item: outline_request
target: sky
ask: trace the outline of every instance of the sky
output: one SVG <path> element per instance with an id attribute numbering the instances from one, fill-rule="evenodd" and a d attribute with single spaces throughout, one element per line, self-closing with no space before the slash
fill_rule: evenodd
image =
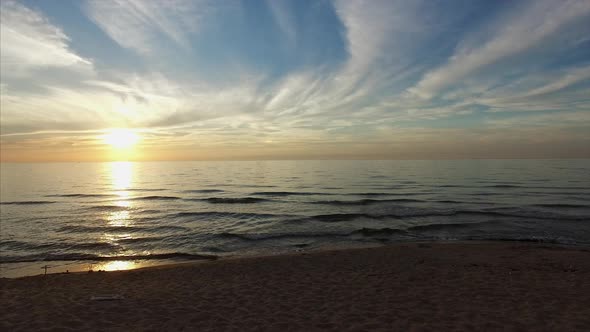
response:
<path id="1" fill-rule="evenodd" d="M 413 1 L 311 1 L 103 0 L 88 1 L 2 0 L 0 25 L 0 160 L 7 161 L 205 160 L 330 159 L 590 158 L 590 0 L 489 1 L 485 0 Z M 112 144 L 114 132 L 134 141 L 127 144 Z"/>

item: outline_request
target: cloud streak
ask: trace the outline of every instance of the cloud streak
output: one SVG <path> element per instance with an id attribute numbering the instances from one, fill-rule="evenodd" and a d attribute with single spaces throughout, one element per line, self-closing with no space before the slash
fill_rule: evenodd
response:
<path id="1" fill-rule="evenodd" d="M 539 43 L 559 31 L 561 27 L 576 19 L 587 15 L 590 11 L 590 2 L 583 0 L 574 0 L 557 2 L 549 0 L 542 1 L 532 1 L 530 6 L 523 8 L 517 8 L 506 17 L 502 17 L 496 24 L 491 38 L 482 44 L 477 46 L 469 45 L 459 45 L 455 52 L 445 65 L 427 73 L 411 91 L 423 97 L 430 97 L 446 87 L 453 84 L 477 70 L 508 57 L 518 54 Z"/>
<path id="2" fill-rule="evenodd" d="M 92 71 L 92 64 L 90 60 L 83 58 L 72 51 L 68 45 L 70 41 L 66 34 L 59 28 L 54 25 L 40 13 L 13 1 L 1 1 L 0 6 L 0 46 L 2 50 L 0 58 L 2 77 L 25 76 L 32 70 L 45 68 L 56 67 L 79 71 Z"/>
<path id="3" fill-rule="evenodd" d="M 166 1 L 144 0 L 128 0 L 124 1 L 114 0 L 92 0 L 87 3 L 86 10 L 90 18 L 110 36 L 115 41 L 120 45 L 143 54 L 152 54 L 158 50 L 159 39 L 162 35 L 168 38 L 176 45 L 186 50 L 191 50 L 190 35 L 198 31 L 199 24 L 205 14 L 209 5 L 207 1 L 198 1 L 178 0 Z"/>

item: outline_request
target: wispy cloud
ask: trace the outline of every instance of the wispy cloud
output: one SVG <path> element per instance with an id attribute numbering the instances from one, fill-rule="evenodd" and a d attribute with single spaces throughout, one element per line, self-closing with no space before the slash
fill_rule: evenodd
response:
<path id="1" fill-rule="evenodd" d="M 455 8 L 429 1 L 341 1 L 310 3 L 269 1 L 261 2 L 90 0 L 81 6 L 88 19 L 84 35 L 96 34 L 103 43 L 81 43 L 40 12 L 11 1 L 2 2 L 2 56 L 1 111 L 2 142 L 18 148 L 18 141 L 29 147 L 51 141 L 51 135 L 64 146 L 75 136 L 91 147 L 94 135 L 110 127 L 128 127 L 143 131 L 142 145 L 166 155 L 208 150 L 206 155 L 272 158 L 316 156 L 367 157 L 481 156 L 477 144 L 499 157 L 501 146 L 516 146 L 509 156 L 515 156 L 537 144 L 554 147 L 589 141 L 582 133 L 588 128 L 590 73 L 587 55 L 590 9 L 589 1 L 571 0 L 560 2 L 545 0 L 501 4 L 471 1 Z M 113 50 L 131 58 L 119 62 L 111 56 Z M 306 61 L 322 52 L 329 48 L 328 56 L 317 61 Z M 314 40 L 307 34 L 330 31 Z M 77 54 L 93 54 L 92 61 Z M 96 46 L 110 48 L 97 53 Z M 329 29 L 319 31 L 325 23 Z"/>
<path id="2" fill-rule="evenodd" d="M 191 49 L 190 36 L 196 32 L 202 19 L 207 13 L 210 6 L 207 1 L 177 0 L 166 1 L 146 0 L 92 0 L 87 3 L 86 10 L 90 18 L 99 26 L 115 41 L 120 45 L 143 54 L 149 54 L 164 46 L 161 42 L 162 37 L 168 38 L 176 45 L 186 50 Z"/>
<path id="3" fill-rule="evenodd" d="M 289 43 L 292 47 L 296 42 L 297 34 L 296 25 L 294 19 L 286 2 L 280 1 L 267 0 L 266 2 L 268 5 L 277 24 L 282 31 Z"/>
<path id="4" fill-rule="evenodd" d="M 408 60 L 404 51 L 409 41 L 406 36 L 411 32 L 417 40 L 423 37 L 424 31 L 419 31 L 419 27 L 422 23 L 418 15 L 419 9 L 418 5 L 394 3 L 389 1 L 376 1 L 369 5 L 361 1 L 336 1 L 335 9 L 346 29 L 346 36 L 348 59 L 338 70 L 327 73 L 319 73 L 314 71 L 294 73 L 286 76 L 272 91 L 273 96 L 265 107 L 269 111 L 274 110 L 281 114 L 308 118 L 327 113 L 338 112 L 356 113 L 367 98 L 374 98 L 407 74 Z M 394 65 L 388 65 L 393 57 L 398 57 L 398 62 Z"/>
<path id="5" fill-rule="evenodd" d="M 0 23 L 1 73 L 3 79 L 13 76 L 22 76 L 28 74 L 31 70 L 44 68 L 57 67 L 80 71 L 88 71 L 93 69 L 91 61 L 78 55 L 70 49 L 68 36 L 58 27 L 54 25 L 40 12 L 30 9 L 15 1 L 1 1 L 0 6 Z"/>
<path id="6" fill-rule="evenodd" d="M 502 59 L 518 54 L 539 43 L 549 36 L 558 32 L 560 28 L 575 19 L 582 17 L 590 12 L 590 2 L 583 0 L 556 1 L 548 0 L 530 1 L 528 6 L 516 8 L 504 17 L 499 18 L 491 29 L 491 36 L 481 45 L 469 38 L 468 43 L 459 45 L 453 55 L 445 65 L 427 73 L 417 85 L 410 90 L 423 97 L 431 97 L 441 90 L 455 83 L 483 67 L 494 63 Z"/>
<path id="7" fill-rule="evenodd" d="M 590 80 L 590 65 L 585 67 L 577 68 L 570 70 L 564 75 L 556 78 L 552 78 L 550 83 L 545 84 L 530 91 L 526 93 L 523 97 L 529 97 L 538 96 L 551 93 L 557 92 L 577 83 L 588 80 Z"/>

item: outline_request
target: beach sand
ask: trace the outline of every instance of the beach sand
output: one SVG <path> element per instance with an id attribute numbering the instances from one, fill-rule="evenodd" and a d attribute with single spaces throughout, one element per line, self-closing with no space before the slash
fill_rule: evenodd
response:
<path id="1" fill-rule="evenodd" d="M 264 331 L 290 330 L 411 331 L 453 330 L 460 331 L 498 330 L 529 331 L 590 331 L 590 249 L 519 243 L 464 243 L 407 243 L 382 247 L 312 252 L 278 256 L 218 260 L 210 262 L 114 272 L 73 273 L 0 280 L 1 292 L 0 329 L 4 331 L 23 330 L 107 330 Z M 119 293 L 124 299 L 109 301 L 93 301 L 90 296 Z"/>

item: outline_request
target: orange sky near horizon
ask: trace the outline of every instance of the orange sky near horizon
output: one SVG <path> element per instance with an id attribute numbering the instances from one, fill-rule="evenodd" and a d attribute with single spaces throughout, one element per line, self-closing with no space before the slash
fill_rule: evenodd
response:
<path id="1" fill-rule="evenodd" d="M 558 140 L 552 137 L 550 141 L 541 139 L 535 142 L 505 139 L 501 145 L 495 140 L 489 140 L 457 137 L 453 140 L 438 141 L 432 140 L 421 141 L 416 137 L 412 141 L 388 142 L 322 142 L 311 145 L 306 142 L 285 142 L 271 143 L 241 142 L 229 146 L 212 143 L 199 145 L 195 144 L 181 144 L 169 143 L 155 138 L 143 137 L 135 145 L 127 147 L 119 147 L 106 143 L 100 138 L 87 139 L 78 144 L 66 141 L 60 141 L 50 144 L 33 140 L 28 144 L 0 143 L 0 162 L 90 162 L 113 161 L 177 161 L 200 160 L 270 160 L 323 159 L 521 159 L 570 158 L 590 158 L 590 143 L 566 138 Z"/>

